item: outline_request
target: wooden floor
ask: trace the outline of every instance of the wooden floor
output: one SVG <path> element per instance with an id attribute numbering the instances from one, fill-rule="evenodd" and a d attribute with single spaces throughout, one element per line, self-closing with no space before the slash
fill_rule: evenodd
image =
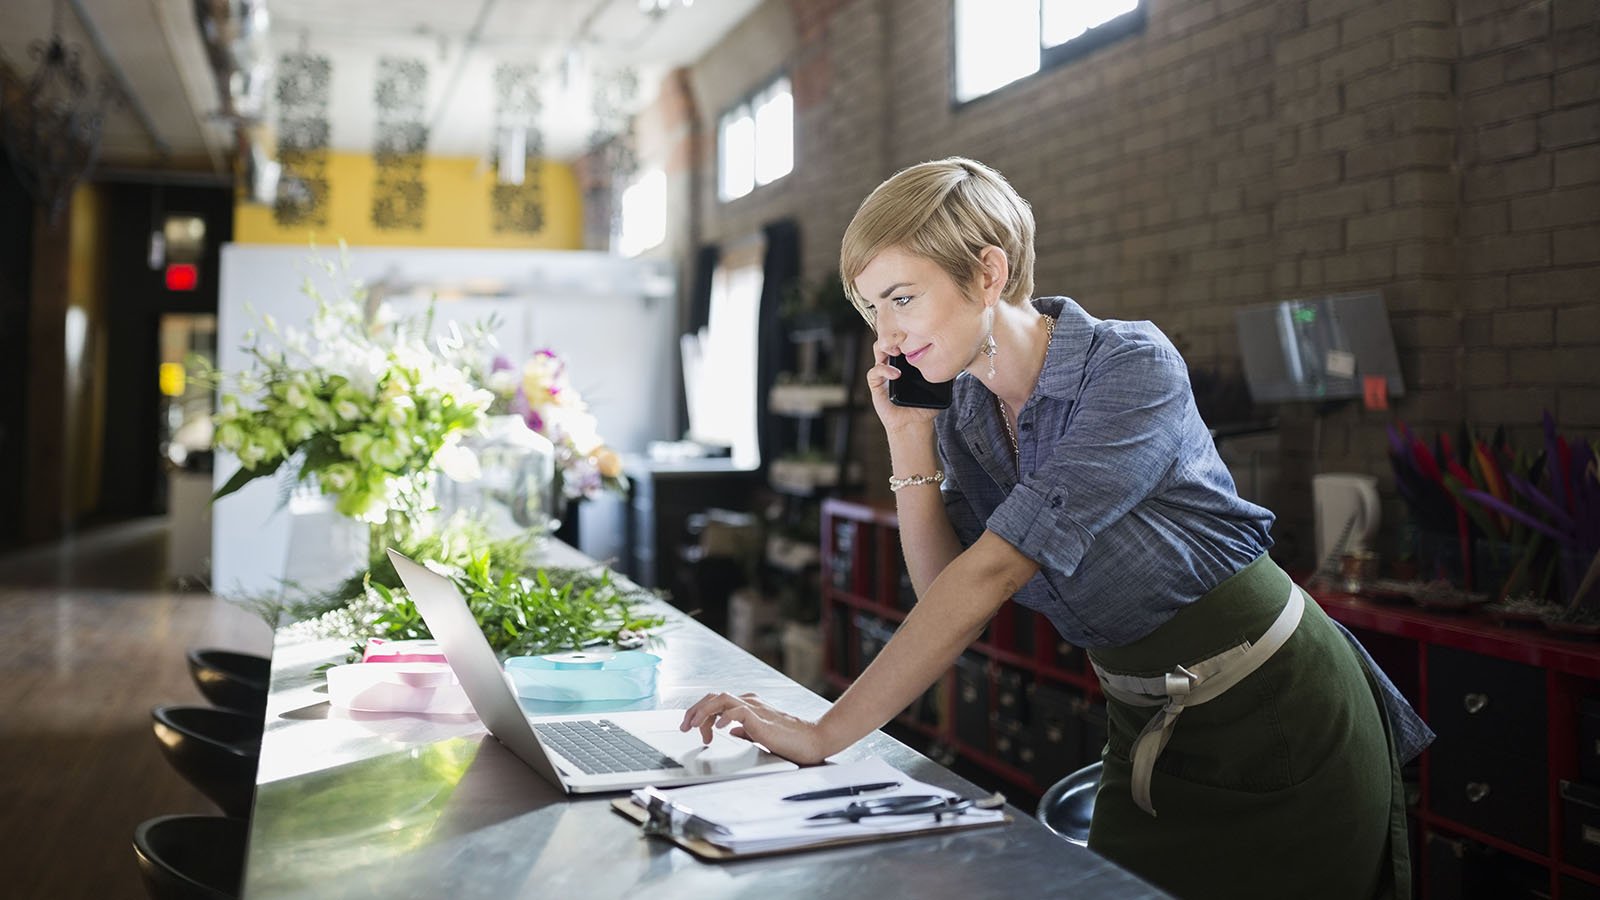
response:
<path id="1" fill-rule="evenodd" d="M 0 558 L 0 896 L 47 900 L 144 897 L 130 847 L 133 828 L 146 817 L 179 812 L 217 813 L 216 808 L 169 769 L 151 733 L 149 710 L 156 704 L 203 704 L 186 671 L 185 654 L 191 646 L 212 646 L 267 655 L 272 635 L 260 619 L 202 593 L 169 589 L 164 571 L 166 530 L 162 519 L 113 526 L 57 545 Z"/>

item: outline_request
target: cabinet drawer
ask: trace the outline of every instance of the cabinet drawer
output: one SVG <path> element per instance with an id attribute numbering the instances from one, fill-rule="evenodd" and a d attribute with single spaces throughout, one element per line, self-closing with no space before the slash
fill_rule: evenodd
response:
<path id="1" fill-rule="evenodd" d="M 1547 725 L 1545 673 L 1542 669 L 1445 647 L 1429 646 L 1428 719 L 1439 737 L 1439 744 L 1493 749 L 1541 762 L 1546 757 Z"/>
<path id="2" fill-rule="evenodd" d="M 989 711 L 990 679 L 987 659 L 970 651 L 958 659 L 956 665 L 955 734 L 958 741 L 971 748 L 985 753 L 989 752 L 991 735 Z"/>
<path id="3" fill-rule="evenodd" d="M 1559 786 L 1562 800 L 1563 856 L 1567 863 L 1600 875 L 1600 788 L 1587 784 L 1562 780 Z"/>
<path id="4" fill-rule="evenodd" d="M 1042 789 L 1081 766 L 1083 734 L 1082 710 L 1088 706 L 1080 691 L 1044 683 L 1035 683 L 1031 692 L 1036 759 L 1032 774 Z"/>
<path id="5" fill-rule="evenodd" d="M 1033 687 L 1032 676 L 1023 670 L 1005 665 L 1000 665 L 996 677 L 997 687 L 996 694 L 997 712 L 1001 717 L 1015 721 L 1024 726 L 1031 724 L 1030 695 Z"/>
<path id="6" fill-rule="evenodd" d="M 1560 893 L 1562 900 L 1600 900 L 1600 886 L 1568 876 L 1563 876 L 1560 881 L 1561 886 Z"/>
<path id="7" fill-rule="evenodd" d="M 1430 832 L 1425 837 L 1428 872 L 1426 897 L 1432 900 L 1549 900 L 1549 876 L 1546 870 L 1536 865 L 1471 841 Z"/>
<path id="8" fill-rule="evenodd" d="M 1579 700 L 1578 715 L 1579 750 L 1578 754 L 1580 775 L 1584 781 L 1593 784 L 1600 784 L 1600 698 L 1586 697 Z"/>
<path id="9" fill-rule="evenodd" d="M 1547 767 L 1543 761 L 1453 743 L 1430 750 L 1429 805 L 1433 812 L 1466 826 L 1498 837 L 1540 853 L 1548 852 L 1548 804 Z"/>

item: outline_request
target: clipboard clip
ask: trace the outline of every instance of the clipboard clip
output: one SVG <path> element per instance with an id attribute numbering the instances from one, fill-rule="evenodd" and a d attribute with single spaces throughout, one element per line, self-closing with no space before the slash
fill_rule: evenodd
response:
<path id="1" fill-rule="evenodd" d="M 675 803 L 654 787 L 646 787 L 634 794 L 642 803 L 646 817 L 641 827 L 645 834 L 684 839 L 705 838 L 710 835 L 729 835 L 727 828 L 699 817 L 688 807 Z"/>

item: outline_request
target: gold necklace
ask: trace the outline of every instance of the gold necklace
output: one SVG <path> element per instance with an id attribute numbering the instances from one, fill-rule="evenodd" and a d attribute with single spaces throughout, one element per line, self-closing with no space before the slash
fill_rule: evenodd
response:
<path id="1" fill-rule="evenodd" d="M 1014 462 L 1020 470 L 1020 450 L 1018 442 L 1003 402 L 999 396 L 995 394 L 995 402 L 1013 453 Z M 1055 317 L 1043 316 L 1046 332 L 1046 358 L 1048 355 L 1048 351 L 1056 321 Z"/>

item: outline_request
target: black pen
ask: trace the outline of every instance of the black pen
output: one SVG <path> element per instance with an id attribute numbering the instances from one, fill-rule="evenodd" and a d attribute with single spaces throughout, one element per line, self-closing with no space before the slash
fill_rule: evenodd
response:
<path id="1" fill-rule="evenodd" d="M 900 787 L 900 782 L 888 781 L 844 786 L 799 793 L 783 797 L 783 801 L 803 801 L 851 796 L 858 795 L 867 792 Z"/>

